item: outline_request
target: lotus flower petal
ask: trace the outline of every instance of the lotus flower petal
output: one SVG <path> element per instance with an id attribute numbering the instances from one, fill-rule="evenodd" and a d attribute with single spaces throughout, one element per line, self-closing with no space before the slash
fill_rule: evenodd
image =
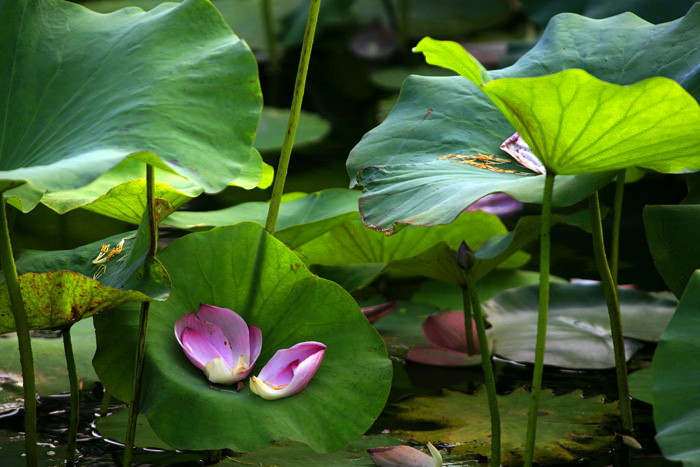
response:
<path id="1" fill-rule="evenodd" d="M 253 376 L 250 381 L 250 387 L 253 392 L 267 400 L 273 400 L 294 395 L 306 387 L 316 372 L 322 361 L 326 348 L 324 344 L 317 342 L 302 342 L 290 348 L 279 350 L 262 369 L 257 377 Z"/>
<path id="2" fill-rule="evenodd" d="M 435 466 L 433 458 L 429 455 L 412 447 L 403 445 L 397 446 L 372 448 L 367 450 L 374 464 L 381 467 L 404 467 L 408 466 L 415 467 L 431 467 Z"/>
<path id="3" fill-rule="evenodd" d="M 262 342 L 262 335 L 260 329 L 247 325 L 243 319 L 236 313 L 229 309 L 207 305 L 201 305 L 196 313 L 190 313 L 178 319 L 174 328 L 176 337 L 189 360 L 196 366 L 204 372 L 207 379 L 215 383 L 231 385 L 247 377 L 260 353 Z"/>
<path id="4" fill-rule="evenodd" d="M 431 316 L 423 323 L 422 330 L 425 337 L 433 346 L 445 349 L 467 352 L 466 335 L 464 317 L 464 312 L 457 310 L 452 311 L 448 311 Z M 478 338 L 476 330 L 476 326 L 472 318 L 472 329 L 475 345 L 475 351 L 479 352 Z"/>
<path id="5" fill-rule="evenodd" d="M 406 354 L 406 360 L 429 365 L 459 367 L 478 365 L 482 364 L 480 355 L 470 355 L 464 352 L 441 348 L 428 346 L 415 346 L 408 350 Z"/>
<path id="6" fill-rule="evenodd" d="M 524 204 L 516 200 L 505 193 L 494 193 L 485 196 L 469 206 L 465 211 L 476 211 L 480 210 L 502 217 L 506 217 L 516 213 L 523 209 Z"/>

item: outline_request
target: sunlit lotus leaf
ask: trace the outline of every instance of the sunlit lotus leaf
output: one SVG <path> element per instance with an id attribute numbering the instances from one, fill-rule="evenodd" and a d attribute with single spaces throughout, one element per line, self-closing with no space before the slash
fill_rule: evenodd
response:
<path id="1" fill-rule="evenodd" d="M 160 262 L 148 255 L 148 218 L 144 218 L 137 232 L 128 232 L 71 250 L 57 251 L 34 251 L 23 253 L 17 261 L 19 279 L 30 329 L 43 329 L 66 325 L 124 303 L 167 299 L 171 288 L 168 273 Z M 5 282 L 0 285 L 0 334 L 13 331 L 15 326 Z M 172 206 L 164 200 L 158 200 L 156 219 L 161 219 L 172 211 Z M 111 260 L 97 264 L 93 263 L 101 252 L 103 245 L 109 245 L 102 257 L 112 254 Z"/>
<path id="2" fill-rule="evenodd" d="M 548 318 L 547 341 L 544 364 L 568 368 L 585 369 L 613 368 L 615 364 L 609 319 L 601 285 L 588 285 L 551 283 L 550 288 L 550 308 Z M 493 326 L 491 330 L 494 341 L 494 353 L 519 362 L 534 362 L 539 296 L 539 285 L 534 285 L 506 291 L 483 304 L 487 318 Z M 628 359 L 641 347 L 640 341 L 657 341 L 672 316 L 677 304 L 676 300 L 670 297 L 660 297 L 636 290 L 620 289 L 619 293 L 624 334 L 626 338 L 625 345 Z"/>
<path id="3" fill-rule="evenodd" d="M 339 286 L 311 274 L 294 253 L 256 224 L 247 222 L 189 235 L 175 241 L 159 254 L 173 280 L 173 294 L 168 301 L 153 305 L 148 330 L 142 409 L 155 433 L 173 448 L 202 450 L 228 448 L 243 452 L 266 445 L 275 440 L 296 440 L 324 452 L 337 450 L 366 431 L 382 410 L 388 395 L 391 378 L 391 364 L 382 341 L 352 298 Z M 306 341 L 322 342 L 327 348 L 322 364 L 307 387 L 294 396 L 274 401 L 264 400 L 251 392 L 247 383 L 240 393 L 229 387 L 213 385 L 186 358 L 175 339 L 173 326 L 178 318 L 198 308 L 201 302 L 235 310 L 249 325 L 261 328 L 263 339 L 262 350 L 252 374 L 257 374 L 276 351 Z M 129 400 L 138 315 L 127 309 L 115 309 L 96 320 L 98 349 L 94 362 L 97 373 L 112 394 L 123 400 Z"/>
<path id="4" fill-rule="evenodd" d="M 235 180 L 250 184 L 248 163 L 261 168 L 260 157 L 251 155 L 251 147 L 261 107 L 261 100 L 256 61 L 245 43 L 234 35 L 213 6 L 205 0 L 190 0 L 180 4 L 163 4 L 148 13 L 133 7 L 107 15 L 97 14 L 75 3 L 44 0 L 21 2 L 6 0 L 0 2 L 0 17 L 16 18 L 0 31 L 0 88 L 5 89 L 0 98 L 0 152 L 3 162 L 0 187 L 3 191 L 25 181 L 41 192 L 74 189 L 88 184 L 129 157 L 178 174 L 209 193 L 219 191 Z"/>
<path id="5" fill-rule="evenodd" d="M 663 278 L 665 282 L 678 298 L 682 295 L 694 271 L 700 267 L 700 245 L 697 235 L 700 230 L 700 205 L 656 206 L 651 205 L 644 208 L 644 219 L 645 231 L 648 243 L 656 268 Z"/>
<path id="6" fill-rule="evenodd" d="M 580 390 L 565 395 L 555 396 L 549 389 L 541 393 L 535 454 L 535 462 L 544 463 L 568 461 L 604 452 L 612 446 L 615 440 L 614 433 L 604 426 L 618 413 L 617 403 L 605 403 L 602 396 L 583 397 Z M 445 444 L 456 445 L 450 449 L 453 454 L 477 454 L 485 456 L 490 455 L 490 438 L 491 426 L 486 392 L 482 387 L 473 395 L 443 389 L 439 396 L 417 396 L 394 405 L 388 410 L 401 421 L 413 424 L 426 424 L 431 427 L 425 430 L 407 429 L 392 430 L 391 435 L 411 439 L 421 443 Z M 516 465 L 522 461 L 527 423 L 529 392 L 521 388 L 507 395 L 497 395 L 501 418 L 502 462 L 508 465 Z"/>
<path id="7" fill-rule="evenodd" d="M 298 247 L 339 225 L 357 218 L 357 203 L 358 191 L 335 188 L 308 194 L 298 193 L 290 193 L 283 197 L 276 228 L 275 237 L 291 247 Z M 172 214 L 164 221 L 164 225 L 190 230 L 205 230 L 218 226 L 230 225 L 245 221 L 250 221 L 265 225 L 269 202 L 250 202 L 214 211 L 179 211 Z"/>
<path id="8" fill-rule="evenodd" d="M 700 442 L 697 435 L 700 431 L 700 367 L 696 357 L 700 351 L 700 343 L 697 337 L 700 332 L 700 323 L 698 319 L 698 309 L 700 309 L 700 271 L 696 271 L 692 276 L 682 297 L 677 311 L 661 338 L 654 357 L 653 366 L 653 385 L 654 419 L 657 432 L 656 439 L 665 457 L 672 460 L 682 461 L 685 466 L 700 466 Z"/>
<path id="9" fill-rule="evenodd" d="M 636 166 L 667 172 L 700 168 L 700 157 L 696 148 L 700 145 L 700 107 L 695 99 L 673 80 L 661 77 L 650 78 L 634 84 L 623 86 L 601 81 L 583 70 L 573 69 L 539 77 L 492 79 L 469 53 L 457 43 L 424 38 L 414 50 L 424 54 L 428 63 L 454 70 L 477 85 L 497 106 L 549 171 L 559 174 L 580 174 L 602 172 Z"/>
<path id="10" fill-rule="evenodd" d="M 493 237 L 509 234 L 497 215 L 479 211 L 463 213 L 456 222 L 447 226 L 427 227 L 408 226 L 391 236 L 366 228 L 360 221 L 348 222 L 307 243 L 299 248 L 299 255 L 308 264 L 345 267 L 358 266 L 369 274 L 362 283 L 368 283 L 385 269 L 404 274 L 421 275 L 457 284 L 465 283 L 464 274 L 456 262 L 456 251 L 463 240 L 475 251 Z M 519 249 L 527 242 L 510 242 L 506 239 L 507 246 L 503 255 L 495 254 L 492 263 L 479 263 L 477 278 L 496 267 L 520 267 L 530 258 Z M 528 237 L 520 232 L 519 241 Z M 370 269 L 368 265 L 378 265 Z M 515 248 L 508 248 L 513 243 Z"/>
<path id="11" fill-rule="evenodd" d="M 436 159 L 445 154 L 475 155 L 479 153 L 507 157 L 498 146 L 515 131 L 502 115 L 474 84 L 463 79 L 420 77 L 413 76 L 405 82 L 398 103 L 386 121 L 366 135 L 350 154 L 346 168 L 352 181 L 357 177 L 365 190 L 359 202 L 365 224 L 388 231 L 397 222 L 431 225 L 451 222 L 467 206 L 488 193 L 505 192 L 522 201 L 540 203 L 543 184 L 542 177 L 525 177 L 482 170 L 466 165 Z M 700 70 L 695 66 L 700 58 L 700 50 L 695 46 L 700 29 L 700 7 L 696 6 L 683 18 L 670 23 L 653 25 L 628 13 L 599 21 L 570 14 L 562 14 L 553 19 L 537 45 L 513 66 L 489 73 L 494 78 L 530 77 L 551 74 L 569 68 L 581 68 L 600 79 L 616 84 L 631 84 L 653 76 L 663 76 L 675 80 L 697 98 L 700 93 Z M 603 174 L 572 177 L 556 177 L 554 205 L 571 205 L 609 181 Z M 500 168 L 513 169 L 513 165 Z"/>

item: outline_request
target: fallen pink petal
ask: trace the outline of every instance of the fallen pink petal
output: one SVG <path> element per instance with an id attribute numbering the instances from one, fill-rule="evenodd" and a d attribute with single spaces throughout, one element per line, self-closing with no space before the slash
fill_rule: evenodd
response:
<path id="1" fill-rule="evenodd" d="M 494 193 L 485 196 L 469 206 L 465 211 L 471 212 L 480 210 L 486 212 L 502 217 L 506 217 L 517 213 L 522 210 L 524 204 L 516 200 L 505 193 Z"/>
<path id="2" fill-rule="evenodd" d="M 403 445 L 386 447 L 371 448 L 367 450 L 371 459 L 377 466 L 384 467 L 433 467 L 442 465 L 442 458 L 439 452 L 429 442 L 428 445 L 432 455 L 429 455 L 419 450 L 412 447 Z"/>
<path id="3" fill-rule="evenodd" d="M 262 369 L 257 377 L 253 376 L 250 380 L 250 388 L 254 393 L 267 400 L 273 400 L 291 396 L 301 391 L 309 384 L 322 362 L 327 347 L 322 343 L 310 341 L 297 344 L 287 349 L 279 350 Z"/>
<path id="4" fill-rule="evenodd" d="M 175 335 L 187 358 L 198 368 L 203 371 L 208 380 L 214 383 L 232 385 L 248 376 L 260 353 L 262 345 L 262 332 L 256 327 L 247 325 L 244 319 L 232 310 L 215 306 L 202 304 L 197 311 L 183 316 L 174 324 Z"/>
<path id="5" fill-rule="evenodd" d="M 406 354 L 407 360 L 423 364 L 439 366 L 468 366 L 477 365 L 481 363 L 479 342 L 475 323 L 472 318 L 472 334 L 475 345 L 475 354 L 470 354 L 467 349 L 464 313 L 460 310 L 451 310 L 428 317 L 422 326 L 423 335 L 431 346 L 413 346 Z"/>

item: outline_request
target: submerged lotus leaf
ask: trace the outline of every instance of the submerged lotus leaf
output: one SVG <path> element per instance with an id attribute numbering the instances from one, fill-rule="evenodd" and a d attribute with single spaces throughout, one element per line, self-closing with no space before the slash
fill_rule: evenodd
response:
<path id="1" fill-rule="evenodd" d="M 7 23 L 0 32 L 0 88 L 4 90 L 0 95 L 0 192 L 26 182 L 39 192 L 74 189 L 88 184 L 126 158 L 132 158 L 178 174 L 210 193 L 219 191 L 248 171 L 248 164 L 262 166 L 259 156 L 251 158 L 251 147 L 261 107 L 261 98 L 255 58 L 243 41 L 233 35 L 221 16 L 207 0 L 189 0 L 179 4 L 163 4 L 148 12 L 131 7 L 108 15 L 98 14 L 71 2 L 48 0 L 17 1 L 1 0 L 0 17 L 17 19 Z"/>
<path id="2" fill-rule="evenodd" d="M 283 196 L 275 232 L 275 237 L 291 247 L 297 247 L 348 221 L 357 218 L 357 199 L 360 193 L 357 191 L 338 188 L 333 188 L 308 194 L 298 193 L 289 193 Z M 219 226 L 231 225 L 239 222 L 250 221 L 265 225 L 269 202 L 249 202 L 214 211 L 179 211 L 172 214 L 164 221 L 164 225 L 190 230 L 204 230 Z"/>
<path id="3" fill-rule="evenodd" d="M 547 343 L 544 359 L 544 364 L 568 368 L 585 369 L 615 368 L 615 362 L 608 313 L 601 285 L 591 285 L 552 283 L 550 287 L 550 296 L 547 333 Z M 495 343 L 493 352 L 506 358 L 521 362 L 534 362 L 539 296 L 539 285 L 533 285 L 503 292 L 483 305 L 488 320 L 493 326 L 491 330 Z M 665 296 L 658 296 L 635 290 L 619 289 L 623 329 L 626 338 L 625 345 L 628 359 L 642 346 L 637 340 L 656 342 L 670 320 L 677 305 L 676 299 Z"/>
<path id="4" fill-rule="evenodd" d="M 254 143 L 255 148 L 262 152 L 270 152 L 280 150 L 282 146 L 290 113 L 290 109 L 285 109 L 270 107 L 264 107 L 261 116 Z M 297 132 L 295 134 L 294 143 L 294 147 L 299 147 L 311 144 L 324 138 L 328 133 L 330 129 L 330 125 L 328 121 L 315 114 L 302 111 L 299 117 Z"/>
<path id="5" fill-rule="evenodd" d="M 567 175 L 602 172 L 636 166 L 667 172 L 700 168 L 700 156 L 697 151 L 700 141 L 700 107 L 695 99 L 673 80 L 661 77 L 654 77 L 626 86 L 601 81 L 585 71 L 577 69 L 566 70 L 550 75 L 527 78 L 511 78 L 491 79 L 482 75 L 483 68 L 464 48 L 453 42 L 425 38 L 413 49 L 424 54 L 428 63 L 451 69 L 473 82 L 491 99 L 528 144 L 534 153 L 550 172 Z"/>
<path id="6" fill-rule="evenodd" d="M 537 437 L 534 456 L 537 463 L 568 461 L 601 453 L 612 447 L 615 441 L 614 433 L 603 426 L 618 414 L 617 403 L 605 403 L 602 396 L 584 397 L 580 391 L 558 396 L 545 389 L 540 397 Z M 419 396 L 400 402 L 389 409 L 401 422 L 426 424 L 432 427 L 425 430 L 404 429 L 392 430 L 391 435 L 414 440 L 420 443 L 446 444 L 455 445 L 451 450 L 452 454 L 478 454 L 487 457 L 490 453 L 490 438 L 491 426 L 486 391 L 482 387 L 473 395 L 443 389 L 439 396 Z M 497 396 L 501 419 L 502 462 L 511 466 L 521 462 L 524 451 L 530 393 L 521 388 L 510 394 Z"/>
<path id="7" fill-rule="evenodd" d="M 672 460 L 681 461 L 687 466 L 700 466 L 700 444 L 697 439 L 700 428 L 700 366 L 696 357 L 700 352 L 698 311 L 700 307 L 700 271 L 696 271 L 692 276 L 682 297 L 677 311 L 661 338 L 654 357 L 653 368 L 653 386 L 654 420 L 657 432 L 656 439 L 665 457 Z"/>
<path id="8" fill-rule="evenodd" d="M 168 273 L 160 262 L 148 255 L 148 218 L 144 218 L 138 230 L 134 232 L 121 234 L 71 250 L 55 251 L 31 251 L 22 253 L 17 262 L 19 279 L 30 329 L 43 329 L 70 324 L 105 310 L 125 303 L 167 299 L 171 288 Z M 0 334 L 13 331 L 15 327 L 5 281 L 0 286 Z M 156 200 L 156 220 L 161 219 L 172 211 L 172 206 L 164 200 Z M 111 246 L 104 252 L 114 254 L 109 261 L 98 264 L 93 263 L 100 253 L 104 244 Z M 123 240 L 121 251 L 113 252 Z"/>
<path id="9" fill-rule="evenodd" d="M 302 442 L 323 453 L 337 450 L 366 431 L 381 411 L 388 396 L 391 380 L 391 364 L 382 341 L 350 296 L 337 285 L 313 275 L 303 266 L 296 255 L 254 223 L 244 223 L 192 234 L 177 240 L 158 255 L 170 272 L 173 282 L 173 294 L 168 301 L 156 304 L 150 309 L 154 318 L 149 324 L 142 394 L 142 409 L 155 433 L 173 448 L 203 450 L 227 448 L 244 452 L 266 445 L 275 440 L 292 440 Z M 248 384 L 239 392 L 227 387 L 213 385 L 187 359 L 174 337 L 173 326 L 178 318 L 199 308 L 200 302 L 228 308 L 238 313 L 249 325 L 261 328 L 263 341 L 261 354 L 251 374 L 256 376 L 277 350 L 307 341 L 323 342 L 327 347 L 323 362 L 307 387 L 294 396 L 274 401 L 264 400 L 251 392 Z M 123 400 L 129 400 L 138 315 L 123 308 L 98 316 L 96 322 L 98 349 L 94 362 L 97 373 L 112 394 Z"/>
<path id="10" fill-rule="evenodd" d="M 63 340 L 59 334 L 49 336 L 32 336 L 32 342 L 36 379 L 37 393 L 42 397 L 66 393 L 70 392 L 69 380 L 66 376 L 66 360 L 64 349 Z M 89 389 L 98 381 L 91 362 L 95 349 L 95 336 L 92 319 L 86 319 L 73 325 L 70 331 L 78 375 L 85 389 Z M 10 373 L 21 375 L 21 370 L 18 345 L 16 335 L 0 337 L 0 373 Z"/>

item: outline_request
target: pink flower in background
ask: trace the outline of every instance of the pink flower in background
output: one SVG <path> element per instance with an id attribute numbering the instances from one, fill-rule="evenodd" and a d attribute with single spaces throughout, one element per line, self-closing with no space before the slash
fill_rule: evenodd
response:
<path id="1" fill-rule="evenodd" d="M 463 310 L 448 311 L 433 315 L 426 319 L 422 326 L 423 334 L 432 346 L 417 346 L 410 348 L 406 355 L 407 360 L 430 365 L 443 366 L 467 366 L 481 364 L 479 342 L 474 321 L 472 318 L 472 333 L 475 345 L 475 354 L 469 354 L 467 349 L 466 336 L 466 329 Z"/>
<path id="2" fill-rule="evenodd" d="M 267 400 L 275 400 L 296 394 L 307 386 L 322 362 L 326 348 L 324 344 L 317 342 L 302 342 L 290 348 L 279 350 L 262 369 L 257 377 L 253 376 L 250 380 L 250 388 L 254 393 Z"/>
<path id="3" fill-rule="evenodd" d="M 243 318 L 233 311 L 225 308 L 202 304 L 196 313 L 192 312 L 178 319 L 175 325 L 175 335 L 187 357 L 195 366 L 203 371 L 209 381 L 221 384 L 231 385 L 247 377 L 260 354 L 262 343 L 262 335 L 261 330 L 253 326 L 248 326 Z"/>
<path id="4" fill-rule="evenodd" d="M 485 196 L 469 206 L 465 211 L 469 212 L 481 210 L 501 217 L 506 217 L 521 211 L 524 205 L 510 196 L 504 193 L 494 193 Z"/>

